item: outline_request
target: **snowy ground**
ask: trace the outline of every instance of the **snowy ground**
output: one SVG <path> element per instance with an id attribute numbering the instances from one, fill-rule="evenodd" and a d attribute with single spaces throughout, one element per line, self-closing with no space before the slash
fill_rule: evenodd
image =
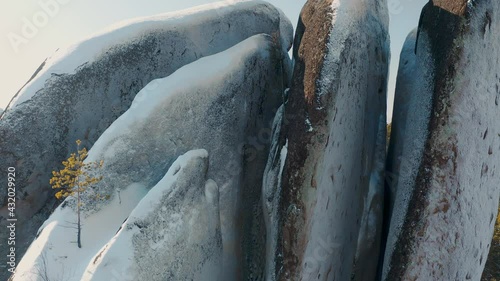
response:
<path id="1" fill-rule="evenodd" d="M 48 276 L 50 280 L 78 281 L 93 257 L 113 236 L 118 230 L 123 222 L 147 192 L 146 187 L 135 184 L 122 190 L 120 198 L 116 197 L 97 213 L 82 217 L 82 248 L 78 248 L 76 242 L 76 225 L 77 215 L 74 209 L 70 206 L 58 208 L 42 227 L 37 239 L 31 245 L 27 253 L 17 267 L 14 280 L 43 280 L 44 276 Z"/>

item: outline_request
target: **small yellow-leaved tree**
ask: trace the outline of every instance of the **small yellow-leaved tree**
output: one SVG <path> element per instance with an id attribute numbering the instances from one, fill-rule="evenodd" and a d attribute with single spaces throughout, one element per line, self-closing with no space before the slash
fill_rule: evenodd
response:
<path id="1" fill-rule="evenodd" d="M 50 183 L 53 189 L 59 189 L 55 196 L 58 200 L 70 196 L 76 196 L 77 202 L 77 243 L 79 248 L 81 248 L 81 223 L 80 212 L 82 203 L 81 202 L 81 193 L 93 185 L 94 185 L 102 180 L 102 176 L 97 177 L 93 176 L 94 172 L 103 167 L 103 161 L 84 163 L 84 161 L 88 154 L 87 148 L 80 149 L 81 141 L 77 140 L 76 142 L 77 146 L 77 153 L 72 153 L 68 159 L 62 162 L 64 168 L 59 171 L 53 171 Z"/>

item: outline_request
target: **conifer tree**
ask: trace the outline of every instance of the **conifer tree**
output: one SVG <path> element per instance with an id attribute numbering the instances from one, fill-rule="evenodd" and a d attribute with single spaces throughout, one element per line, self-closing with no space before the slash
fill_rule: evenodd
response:
<path id="1" fill-rule="evenodd" d="M 81 219 L 80 214 L 82 202 L 81 201 L 81 194 L 88 188 L 102 180 L 102 176 L 98 177 L 93 176 L 94 172 L 98 169 L 102 168 L 103 162 L 104 161 L 84 163 L 84 160 L 88 157 L 88 152 L 86 148 L 79 149 L 82 141 L 78 140 L 76 141 L 77 147 L 77 152 L 71 154 L 67 160 L 62 162 L 64 168 L 59 171 L 53 171 L 50 183 L 53 189 L 60 189 L 55 195 L 57 199 L 61 199 L 71 196 L 75 196 L 77 201 L 77 243 L 79 248 L 81 248 Z"/>

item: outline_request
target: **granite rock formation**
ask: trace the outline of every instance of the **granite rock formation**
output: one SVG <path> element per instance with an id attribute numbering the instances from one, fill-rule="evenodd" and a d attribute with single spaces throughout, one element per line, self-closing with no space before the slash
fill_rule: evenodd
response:
<path id="1" fill-rule="evenodd" d="M 190 150 L 201 148 L 206 149 L 211 156 L 208 177 L 216 182 L 220 190 L 220 211 L 222 238 L 224 249 L 224 280 L 243 280 L 248 276 L 262 276 L 264 268 L 263 260 L 265 245 L 265 234 L 260 193 L 263 174 L 269 150 L 270 125 L 278 107 L 282 103 L 285 79 L 283 65 L 289 58 L 283 56 L 283 49 L 271 36 L 262 34 L 252 37 L 221 53 L 200 59 L 180 69 L 166 78 L 154 80 L 138 93 L 129 109 L 106 130 L 90 150 L 87 161 L 105 161 L 100 172 L 105 178 L 92 190 L 110 196 L 109 202 L 95 201 L 92 192 L 82 198 L 84 214 L 93 217 L 115 208 L 117 213 L 125 214 L 135 207 L 134 203 L 116 205 L 115 200 L 124 200 L 132 195 L 140 200 L 144 192 L 156 185 L 166 173 L 176 158 Z M 27 255 L 41 247 L 46 250 L 49 257 L 64 251 L 68 245 L 50 242 L 61 237 L 69 230 L 62 228 L 55 228 L 38 242 L 28 250 Z M 95 255 L 94 249 L 88 249 L 90 257 L 68 255 L 66 268 L 79 272 L 85 269 L 80 267 L 80 263 L 88 264 L 87 259 Z M 87 230 L 97 236 L 95 242 L 87 242 L 100 249 L 115 233 L 116 229 L 104 229 L 97 235 L 97 230 Z M 56 221 L 60 222 L 63 215 L 69 221 L 76 214 L 64 208 L 64 214 L 52 217 L 45 223 L 45 227 Z M 29 274 L 29 263 L 19 269 L 24 274 Z M 72 258 L 76 264 L 70 263 Z"/>
<path id="2" fill-rule="evenodd" d="M 498 122 L 500 91 L 500 45 L 498 40 L 500 33 L 500 3 L 496 1 L 435 1 L 428 2 L 423 10 L 417 37 L 415 58 L 402 57 L 402 60 L 415 60 L 412 85 L 408 92 L 396 92 L 410 98 L 404 132 L 393 136 L 394 143 L 405 146 L 402 153 L 396 190 L 395 205 L 391 223 L 384 263 L 383 280 L 480 280 L 489 250 L 498 208 L 500 178 L 497 171 L 500 160 L 500 129 Z"/>
<path id="3" fill-rule="evenodd" d="M 351 1 L 309 0 L 302 10 L 295 38 L 294 56 L 295 64 L 291 85 L 282 114 L 277 116 L 273 143 L 266 175 L 263 196 L 266 209 L 269 241 L 266 272 L 268 280 L 366 280 L 375 276 L 382 226 L 383 196 L 383 177 L 386 143 L 386 89 L 389 53 L 388 32 L 388 13 L 385 1 Z"/>
<path id="4" fill-rule="evenodd" d="M 111 123 L 128 109 L 137 93 L 152 80 L 166 77 L 181 67 L 203 57 L 223 51 L 254 35 L 263 33 L 271 36 L 286 49 L 290 48 L 292 40 L 292 27 L 288 19 L 277 9 L 264 1 L 243 1 L 239 2 L 222 2 L 185 11 L 134 20 L 121 25 L 73 46 L 66 51 L 59 51 L 41 65 L 32 78 L 17 94 L 0 119 L 0 169 L 5 171 L 10 166 L 16 166 L 17 196 L 17 253 L 19 259 L 35 236 L 37 230 L 57 205 L 48 183 L 50 175 L 71 152 L 75 140 L 81 139 L 85 147 L 90 148 Z M 3 224 L 7 219 L 6 203 L 6 189 L 0 189 L 0 220 Z M 6 182 L 6 173 L 1 173 L 0 182 Z M 6 238 L 6 232 L 2 231 L 0 237 L 3 242 Z M 1 244 L 0 250 L 6 253 L 6 244 Z M 6 258 L 2 256 L 0 260 L 3 267 Z M 1 278 L 6 271 L 2 269 Z"/>

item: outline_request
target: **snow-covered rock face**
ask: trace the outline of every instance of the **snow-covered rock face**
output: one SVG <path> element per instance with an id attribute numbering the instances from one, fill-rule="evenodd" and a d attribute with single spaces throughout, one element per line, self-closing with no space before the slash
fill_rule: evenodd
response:
<path id="1" fill-rule="evenodd" d="M 154 81 L 139 93 L 130 110 L 123 115 L 105 132 L 89 154 L 89 160 L 104 159 L 104 172 L 110 180 L 103 180 L 102 188 L 111 191 L 134 182 L 141 182 L 148 186 L 155 184 L 178 155 L 190 149 L 203 147 L 212 155 L 209 176 L 221 187 L 221 214 L 223 239 L 225 250 L 225 275 L 234 276 L 237 268 L 260 271 L 263 265 L 239 264 L 248 260 L 258 262 L 262 260 L 264 244 L 259 246 L 255 237 L 262 238 L 259 232 L 264 232 L 260 195 L 262 176 L 267 158 L 272 118 L 282 100 L 283 84 L 280 49 L 273 45 L 271 37 L 261 35 L 253 37 L 222 54 L 201 60 L 180 70 L 172 76 L 162 80 Z M 201 78 L 197 73 L 205 73 Z"/>
<path id="2" fill-rule="evenodd" d="M 480 280 L 487 256 L 493 232 L 498 206 L 500 179 L 497 173 L 500 161 L 500 128 L 498 124 L 500 109 L 500 62 L 499 55 L 500 20 L 500 4 L 497 0 L 485 1 L 469 1 L 464 12 L 458 12 L 455 8 L 442 5 L 443 1 L 437 7 L 430 3 L 424 8 L 417 43 L 414 86 L 407 116 L 406 137 L 395 141 L 403 141 L 403 151 L 395 205 L 384 265 L 384 280 Z"/>
<path id="3" fill-rule="evenodd" d="M 386 92 L 389 52 L 387 28 L 388 14 L 385 1 L 348 1 L 310 0 L 303 9 L 297 31 L 294 49 L 295 68 L 291 86 L 281 123 L 276 128 L 263 188 L 268 228 L 269 250 L 266 271 L 268 280 L 350 280 L 368 280 L 375 275 L 382 222 L 383 173 L 385 158 L 385 128 Z"/>
<path id="4" fill-rule="evenodd" d="M 222 269 L 222 245 L 220 229 L 219 208 L 219 197 L 217 184 L 211 180 L 207 180 L 207 175 L 209 163 L 208 154 L 205 150 L 189 151 L 175 161 L 164 178 L 151 189 L 132 212 L 117 234 L 102 249 L 91 261 L 81 280 L 111 280 L 118 277 L 122 280 L 149 280 L 153 281 L 168 280 L 220 281 Z"/>
<path id="5" fill-rule="evenodd" d="M 400 61 L 397 78 L 396 91 L 394 102 L 394 106 L 392 122 L 391 139 L 387 155 L 386 176 L 388 187 L 389 209 L 392 210 L 394 205 L 398 177 L 402 159 L 402 155 L 404 147 L 403 140 L 407 134 L 406 127 L 411 125 L 407 125 L 407 118 L 410 110 L 410 101 L 422 98 L 414 87 L 416 87 L 415 82 L 420 80 L 416 73 L 415 58 L 415 48 L 417 33 L 416 28 L 407 37 L 400 56 Z"/>
<path id="6" fill-rule="evenodd" d="M 17 197 L 17 254 L 22 255 L 29 241 L 33 238 L 38 228 L 51 212 L 56 204 L 48 184 L 51 171 L 56 169 L 74 147 L 75 140 L 81 139 L 85 147 L 90 148 L 105 129 L 129 107 L 136 94 L 153 79 L 166 77 L 181 67 L 202 57 L 222 51 L 253 35 L 263 33 L 272 35 L 276 42 L 281 42 L 285 50 L 290 47 L 292 30 L 290 22 L 274 6 L 261 1 L 230 2 L 226 1 L 181 12 L 140 19 L 119 26 L 71 47 L 67 52 L 59 51 L 41 65 L 34 76 L 20 91 L 0 119 L 0 169 L 4 171 L 11 166 L 16 167 Z M 3 207 L 7 189 L 0 190 Z M 0 182 L 6 182 L 7 173 L 0 173 Z M 6 217 L 6 212 L 4 207 L 0 212 L 2 223 Z M 6 231 L 1 231 L 0 240 L 5 240 Z M 0 250 L 5 253 L 6 245 L 2 243 Z M 206 74 L 198 72 L 196 79 Z M 154 176 L 157 181 L 161 172 Z M 193 81 L 184 81 L 187 85 Z M 211 131 L 215 135 L 221 132 Z M 215 106 L 210 110 L 217 111 Z"/>
<path id="7" fill-rule="evenodd" d="M 252 275 L 261 276 L 264 269 L 263 260 L 266 236 L 257 234 L 265 233 L 260 193 L 263 173 L 267 159 L 272 120 L 278 107 L 282 102 L 284 76 L 282 60 L 288 61 L 289 57 L 283 57 L 283 51 L 273 38 L 267 35 L 256 35 L 221 53 L 200 59 L 180 69 L 168 77 L 152 81 L 137 95 L 131 107 L 105 131 L 89 152 L 88 161 L 105 161 L 101 172 L 104 178 L 95 188 L 101 194 L 111 195 L 110 204 L 118 199 L 124 200 L 124 193 L 135 185 L 140 190 L 153 187 L 158 183 L 178 156 L 192 149 L 205 148 L 211 156 L 208 177 L 218 183 L 220 191 L 220 211 L 222 236 L 224 248 L 223 260 L 223 280 L 236 280 Z M 82 198 L 85 216 L 93 216 L 109 209 L 108 204 L 94 201 L 90 192 Z M 64 252 L 63 248 L 69 245 L 52 242 L 54 237 L 60 237 L 68 229 L 56 228 L 44 239 L 46 248 L 55 253 Z M 100 248 L 116 233 L 116 229 L 101 231 L 96 241 L 82 243 Z M 65 264 L 66 268 L 77 272 L 82 269 L 80 262 Z M 125 214 L 130 206 L 118 206 L 119 214 Z M 31 247 L 25 256 L 29 256 L 37 247 Z M 74 216 L 74 212 L 67 214 L 69 220 Z M 118 218 L 116 222 L 121 223 L 123 219 Z"/>

